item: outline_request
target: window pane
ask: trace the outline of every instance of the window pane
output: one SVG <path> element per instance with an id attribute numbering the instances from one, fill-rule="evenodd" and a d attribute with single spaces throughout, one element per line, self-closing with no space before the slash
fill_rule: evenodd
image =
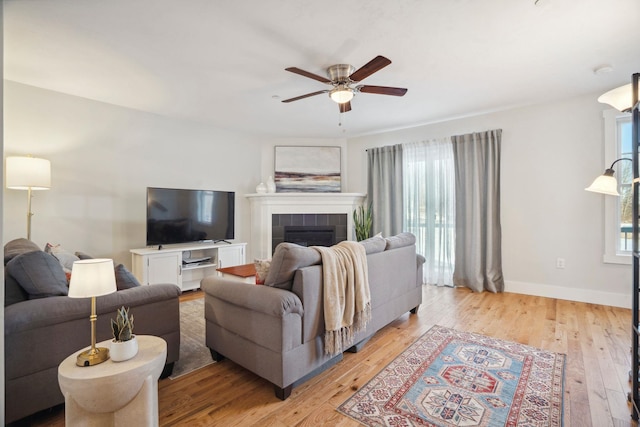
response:
<path id="1" fill-rule="evenodd" d="M 619 122 L 619 129 L 621 148 L 621 153 L 624 155 L 628 154 L 630 158 L 632 150 L 632 140 L 631 135 L 632 129 L 632 125 L 631 120 L 627 119 Z"/>
<path id="2" fill-rule="evenodd" d="M 632 218 L 632 189 L 631 184 L 633 175 L 632 162 L 628 161 L 622 161 L 615 164 L 616 178 L 618 179 L 620 195 L 618 209 L 618 228 L 619 232 L 618 247 L 618 252 L 628 252 L 632 250 L 632 234 L 631 230 Z M 631 129 L 632 125 L 629 117 L 624 117 L 617 120 L 618 138 L 619 158 L 627 158 L 631 159 L 632 153 Z"/>

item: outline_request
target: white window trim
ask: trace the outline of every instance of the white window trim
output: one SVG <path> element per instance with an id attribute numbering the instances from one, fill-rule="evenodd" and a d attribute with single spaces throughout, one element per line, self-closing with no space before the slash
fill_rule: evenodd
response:
<path id="1" fill-rule="evenodd" d="M 603 258 L 603 263 L 624 264 L 631 265 L 631 252 L 619 252 L 617 249 L 617 241 L 621 236 L 614 225 L 618 224 L 619 214 L 618 197 L 604 196 L 604 225 L 605 247 Z M 604 136 L 604 151 L 605 169 L 609 167 L 618 157 L 618 129 L 617 122 L 618 118 L 629 116 L 627 113 L 622 113 L 614 109 L 603 110 Z"/>

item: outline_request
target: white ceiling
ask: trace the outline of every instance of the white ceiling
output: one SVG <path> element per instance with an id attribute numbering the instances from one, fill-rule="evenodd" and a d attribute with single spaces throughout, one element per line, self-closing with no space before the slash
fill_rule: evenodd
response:
<path id="1" fill-rule="evenodd" d="M 8 80 L 158 114 L 211 123 L 217 127 L 285 137 L 349 137 L 592 93 L 598 93 L 629 82 L 631 74 L 640 71 L 640 2 L 636 0 L 538 0 L 442 0 L 334 0 L 316 1 L 284 0 L 4 0 L 4 76 Z M 337 105 L 324 94 L 286 104 L 281 100 L 327 88 L 322 83 L 283 70 L 293 66 L 324 76 L 326 67 L 338 63 L 350 63 L 357 69 L 377 55 L 387 56 L 393 63 L 364 80 L 362 84 L 405 87 L 409 89 L 404 98 L 360 93 L 352 102 L 353 111 L 344 114 L 342 127 Z M 606 63 L 614 70 L 597 76 L 593 70 Z"/>

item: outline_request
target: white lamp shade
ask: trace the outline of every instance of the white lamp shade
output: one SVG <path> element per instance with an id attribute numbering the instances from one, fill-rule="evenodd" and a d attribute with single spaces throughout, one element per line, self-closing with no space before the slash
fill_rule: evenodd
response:
<path id="1" fill-rule="evenodd" d="M 94 297 L 106 295 L 117 291 L 116 287 L 115 274 L 113 260 L 109 259 L 89 259 L 74 261 L 71 275 L 68 296 L 72 298 L 81 298 Z"/>
<path id="2" fill-rule="evenodd" d="M 617 189 L 617 181 L 615 177 L 608 175 L 602 175 L 597 177 L 589 187 L 585 188 L 585 190 L 598 193 L 616 196 L 620 195 Z"/>
<path id="3" fill-rule="evenodd" d="M 608 104 L 620 111 L 629 111 L 632 107 L 633 100 L 632 95 L 632 84 L 628 84 L 609 91 L 602 95 L 598 98 L 598 102 Z M 640 96 L 637 98 L 640 99 Z"/>
<path id="4" fill-rule="evenodd" d="M 51 170 L 50 161 L 45 159 L 30 157 L 7 157 L 6 162 L 6 184 L 7 188 L 12 189 L 28 190 L 30 188 L 33 190 L 48 190 L 51 186 Z"/>

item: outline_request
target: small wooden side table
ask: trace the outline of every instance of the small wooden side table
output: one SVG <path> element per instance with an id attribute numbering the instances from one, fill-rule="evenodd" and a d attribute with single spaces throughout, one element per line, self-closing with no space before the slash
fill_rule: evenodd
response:
<path id="1" fill-rule="evenodd" d="M 167 349 L 166 343 L 161 337 L 137 335 L 139 350 L 137 355 L 131 359 L 121 362 L 114 362 L 110 359 L 103 363 L 88 367 L 80 367 L 76 365 L 76 355 L 87 348 L 81 350 L 69 356 L 58 366 L 58 379 L 61 390 L 65 398 L 65 425 L 70 426 L 82 425 L 101 426 L 159 426 L 158 393 L 157 383 L 166 361 Z M 109 348 L 109 340 L 95 345 Z"/>
<path id="2" fill-rule="evenodd" d="M 248 283 L 256 284 L 256 271 L 254 263 L 222 268 L 217 269 L 218 274 L 226 278 L 227 278 Z"/>

